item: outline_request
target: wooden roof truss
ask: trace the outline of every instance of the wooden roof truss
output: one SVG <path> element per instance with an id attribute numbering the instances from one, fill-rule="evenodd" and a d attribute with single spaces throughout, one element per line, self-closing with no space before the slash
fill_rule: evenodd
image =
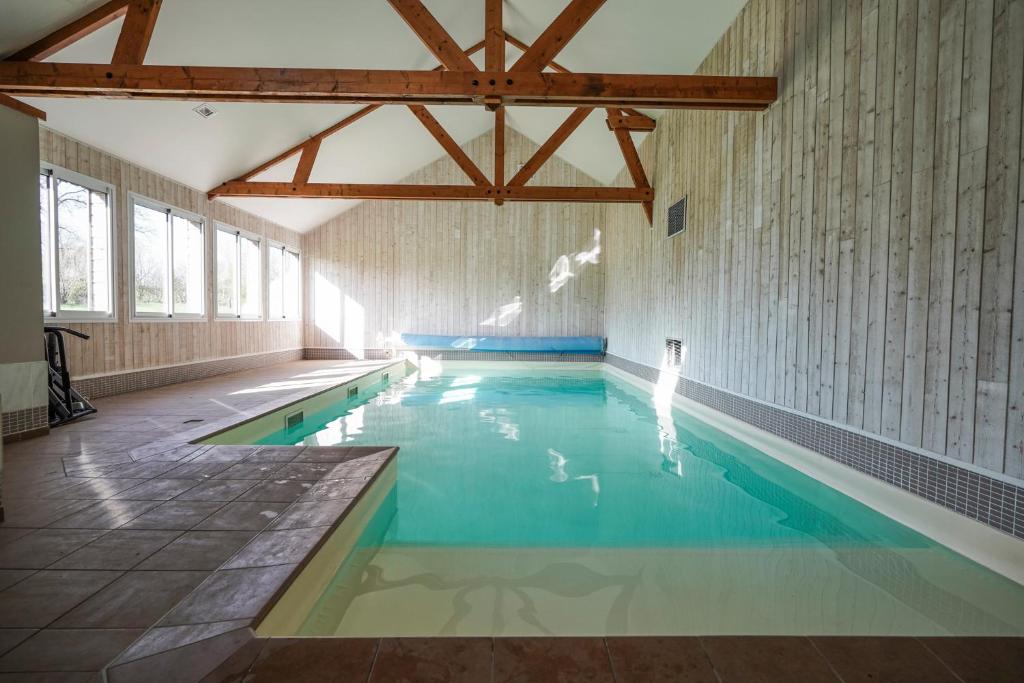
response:
<path id="1" fill-rule="evenodd" d="M 574 74 L 553 60 L 606 0 L 572 0 L 530 46 L 505 32 L 501 0 L 485 0 L 484 39 L 467 49 L 462 49 L 419 0 L 387 0 L 441 64 L 430 71 L 166 66 L 143 65 L 162 0 L 113 0 L 0 62 L 0 104 L 17 101 L 4 96 L 133 98 L 219 101 L 365 103 L 361 109 L 236 178 L 211 189 L 208 196 L 310 197 L 360 199 L 444 199 L 492 201 L 499 205 L 506 201 L 638 202 L 652 223 L 654 194 L 630 132 L 655 130 L 656 122 L 636 108 L 686 108 L 755 111 L 764 109 L 777 99 L 777 79 L 761 77 Z M 426 185 L 311 183 L 310 178 L 322 141 L 385 105 L 403 105 L 413 114 L 471 180 L 471 185 Z M 597 108 L 605 110 L 607 127 L 617 140 L 634 187 L 565 187 L 535 186 L 526 184 L 581 123 Z M 570 115 L 509 180 L 505 181 L 505 106 L 572 106 Z M 494 165 L 490 179 L 465 153 L 427 109 L 426 104 L 482 105 L 494 114 Z M 73 64 L 42 62 L 63 48 L 122 16 L 124 21 L 110 64 Z M 300 157 L 291 182 L 258 182 L 251 179 L 296 154 Z M 506 71 L 506 44 L 523 53 Z M 478 70 L 470 57 L 484 49 L 484 70 Z"/>

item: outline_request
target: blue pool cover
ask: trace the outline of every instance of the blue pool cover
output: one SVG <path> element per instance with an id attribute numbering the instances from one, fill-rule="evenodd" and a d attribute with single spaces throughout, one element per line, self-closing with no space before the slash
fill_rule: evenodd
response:
<path id="1" fill-rule="evenodd" d="M 603 337 L 542 337 L 482 336 L 478 337 L 414 334 L 402 333 L 401 340 L 408 348 L 431 350 L 457 350 L 501 352 L 572 353 L 605 353 L 605 341 Z"/>

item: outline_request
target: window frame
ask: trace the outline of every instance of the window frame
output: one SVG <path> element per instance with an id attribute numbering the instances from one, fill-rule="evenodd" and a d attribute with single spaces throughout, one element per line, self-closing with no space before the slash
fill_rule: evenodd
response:
<path id="1" fill-rule="evenodd" d="M 266 294 L 266 314 L 265 318 L 267 321 L 288 322 L 302 321 L 303 317 L 302 267 L 302 255 L 300 249 L 278 241 L 267 239 L 267 245 L 266 282 L 265 286 Z M 279 250 L 283 252 L 289 252 L 295 255 L 297 259 L 297 267 L 298 313 L 297 317 L 289 318 L 285 315 L 278 317 L 272 317 L 270 313 L 270 255 L 272 250 Z M 285 308 L 284 302 L 283 253 L 282 256 L 282 313 Z"/>
<path id="2" fill-rule="evenodd" d="M 43 321 L 58 321 L 76 323 L 118 322 L 118 294 L 117 265 L 119 249 L 116 240 L 116 205 L 117 201 L 115 185 L 48 162 L 42 161 L 40 165 L 40 175 L 47 175 L 52 179 L 48 194 L 48 232 L 50 256 L 49 260 L 48 295 L 52 310 L 42 310 Z M 65 311 L 60 308 L 59 293 L 60 252 L 57 234 L 56 195 L 56 180 L 64 180 L 92 191 L 106 193 L 108 197 L 107 207 L 108 229 L 107 269 L 109 305 L 107 311 Z"/>
<path id="3" fill-rule="evenodd" d="M 243 230 L 219 221 L 214 221 L 213 239 L 214 279 L 211 288 L 212 292 L 213 314 L 216 320 L 254 321 L 265 320 L 266 307 L 263 300 L 266 288 L 266 258 L 264 246 L 264 236 Z M 235 305 L 236 314 L 222 314 L 219 309 L 218 297 L 220 273 L 218 258 L 217 232 L 223 232 L 236 235 L 235 250 Z M 241 315 L 241 283 L 242 279 L 241 260 L 241 238 L 246 238 L 257 243 L 259 254 L 257 261 L 261 281 L 256 293 L 259 298 L 259 311 L 254 315 Z"/>
<path id="4" fill-rule="evenodd" d="M 134 192 L 129 192 L 129 243 L 130 255 L 128 268 L 130 273 L 128 282 L 132 322 L 188 322 L 207 321 L 208 292 L 207 283 L 207 221 L 203 216 Z M 199 223 L 202 227 L 203 256 L 202 313 L 183 313 L 175 314 L 173 308 L 173 224 L 169 222 L 167 228 L 168 265 L 166 282 L 168 295 L 167 307 L 164 313 L 139 312 L 137 308 L 135 274 L 135 204 L 154 210 L 166 213 L 170 217 L 176 216 Z"/>

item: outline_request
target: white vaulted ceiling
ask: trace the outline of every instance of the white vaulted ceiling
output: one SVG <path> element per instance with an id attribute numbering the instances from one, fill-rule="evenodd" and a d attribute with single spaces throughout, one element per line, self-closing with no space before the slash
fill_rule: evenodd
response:
<path id="1" fill-rule="evenodd" d="M 146 59 L 147 64 L 415 69 L 432 69 L 437 62 L 385 0 L 164 0 Z M 80 99 L 27 99 L 48 114 L 47 126 L 193 187 L 206 190 L 251 169 L 357 110 L 359 105 L 214 103 L 217 115 L 204 120 L 191 110 L 202 102 Z M 556 58 L 571 71 L 684 74 L 693 72 L 744 4 L 742 0 L 609 0 Z M 311 178 L 312 182 L 393 183 L 445 153 L 405 107 L 393 106 L 380 109 L 324 142 Z M 0 55 L 8 55 L 102 4 L 104 0 L 0 0 Z M 623 165 L 621 153 L 597 111 L 562 146 L 557 155 L 602 182 L 610 183 Z M 233 198 L 224 200 L 296 230 L 307 231 L 356 203 L 342 200 Z M 483 0 L 425 0 L 425 5 L 464 48 L 483 37 Z M 505 30 L 523 41 L 532 42 L 566 4 L 566 0 L 505 0 Z M 493 128 L 493 116 L 477 107 L 431 106 L 431 111 L 460 145 Z M 122 22 L 118 20 L 53 56 L 49 61 L 108 63 Z M 539 145 L 569 113 L 566 109 L 511 107 L 506 122 Z M 287 179 L 297 160 L 291 158 L 258 178 Z M 509 46 L 510 64 L 521 53 Z"/>

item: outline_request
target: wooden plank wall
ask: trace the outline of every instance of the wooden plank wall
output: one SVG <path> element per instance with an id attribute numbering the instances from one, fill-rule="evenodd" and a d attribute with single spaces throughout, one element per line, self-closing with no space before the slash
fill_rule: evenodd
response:
<path id="1" fill-rule="evenodd" d="M 300 246 L 300 236 L 294 232 L 225 203 L 208 201 L 204 192 L 186 186 L 45 128 L 40 129 L 41 160 L 108 182 L 115 186 L 116 303 L 117 321 L 66 325 L 92 336 L 86 343 L 72 338 L 68 343 L 73 373 L 78 377 L 97 375 L 241 355 L 300 348 L 302 331 L 300 322 L 214 320 L 210 314 L 213 309 L 214 245 L 213 221 L 220 221 L 292 246 Z M 193 322 L 131 322 L 131 273 L 129 191 L 206 216 L 207 319 Z"/>
<path id="2" fill-rule="evenodd" d="M 776 74 L 780 79 L 780 100 L 764 114 L 668 112 L 640 149 L 657 195 L 655 228 L 648 228 L 638 207 L 615 206 L 608 209 L 606 324 L 610 352 L 649 365 L 660 365 L 665 337 L 681 337 L 686 348 L 685 376 L 1019 478 L 1024 477 L 1024 243 L 1021 160 L 1024 0 L 751 0 L 701 66 L 702 73 Z M 688 194 L 688 232 L 669 241 L 665 236 L 667 207 Z"/>
<path id="3" fill-rule="evenodd" d="M 601 205 L 518 203 L 451 202 L 367 201 L 303 236 L 306 289 L 305 341 L 308 347 L 349 348 L 379 348 L 392 333 L 410 332 L 461 335 L 600 335 L 603 329 L 604 276 L 601 264 L 578 264 L 573 255 L 594 248 L 594 231 L 603 228 L 604 211 Z M 551 158 L 530 183 L 541 185 L 597 185 L 596 181 L 558 158 Z M 447 156 L 420 170 L 400 182 L 467 184 L 466 176 Z M 510 177 L 536 150 L 536 144 L 509 128 L 505 140 L 506 176 Z M 475 163 L 490 177 L 493 164 L 493 133 L 487 133 L 463 146 Z M 550 291 L 550 272 L 560 257 L 566 257 L 574 274 L 557 292 Z M 503 306 L 514 305 L 518 298 L 522 310 L 502 324 L 485 324 Z"/>

